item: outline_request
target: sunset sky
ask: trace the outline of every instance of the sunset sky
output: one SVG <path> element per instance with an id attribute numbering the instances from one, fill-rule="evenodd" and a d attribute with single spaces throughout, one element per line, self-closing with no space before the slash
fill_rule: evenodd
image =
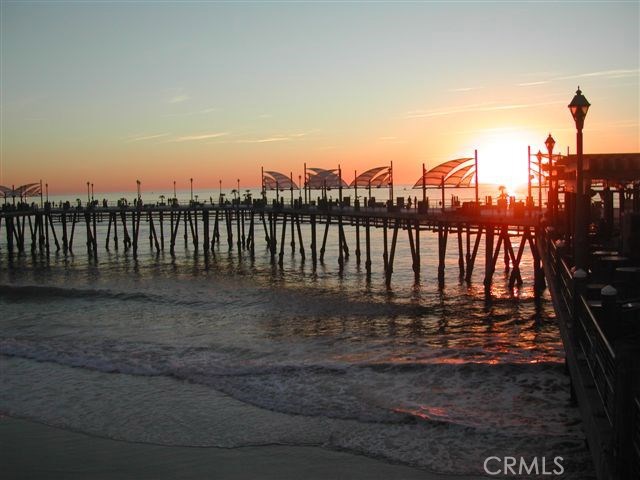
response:
<path id="1" fill-rule="evenodd" d="M 341 164 L 348 181 L 354 172 L 394 161 L 396 183 L 413 183 L 420 175 L 422 162 L 430 166 L 479 150 L 481 182 L 509 183 L 526 182 L 526 145 L 537 151 L 551 131 L 560 151 L 575 150 L 575 128 L 567 107 L 579 84 L 592 106 L 585 124 L 585 152 L 640 152 L 640 63 L 639 2 L 524 3 L 463 2 L 311 4 L 307 3 L 111 2 L 1 2 L 1 96 L 2 104 L 0 185 L 15 185 L 44 179 L 53 193 L 81 192 L 89 179 L 98 191 L 134 190 L 137 177 L 149 188 L 169 189 L 174 179 L 185 189 L 191 176 L 199 188 L 235 185 L 236 177 L 246 186 L 260 184 L 260 167 L 299 175 L 303 165 L 331 168 Z"/>

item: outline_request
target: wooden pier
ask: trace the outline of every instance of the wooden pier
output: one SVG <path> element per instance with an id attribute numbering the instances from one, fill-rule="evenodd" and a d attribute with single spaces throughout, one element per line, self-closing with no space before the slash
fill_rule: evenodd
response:
<path id="1" fill-rule="evenodd" d="M 283 267 L 286 245 L 305 262 L 309 253 L 312 268 L 329 260 L 325 258 L 330 229 L 337 233 L 338 245 L 337 267 L 342 270 L 351 253 L 349 245 L 353 246 L 356 263 L 364 262 L 366 273 L 371 276 L 374 265 L 371 242 L 371 229 L 381 229 L 383 240 L 382 268 L 387 285 L 391 284 L 397 247 L 401 231 L 409 245 L 415 277 L 420 278 L 422 266 L 421 233 L 432 232 L 438 236 L 438 280 L 441 285 L 445 279 L 445 260 L 448 246 L 453 242 L 458 258 L 458 277 L 470 281 L 477 262 L 480 243 L 484 241 L 484 286 L 489 288 L 499 260 L 504 260 L 505 267 L 510 270 L 509 287 L 522 284 L 520 265 L 525 249 L 529 249 L 534 259 L 534 281 L 537 287 L 544 287 L 543 265 L 536 246 L 540 232 L 539 212 L 535 210 L 518 212 L 495 208 L 461 208 L 423 212 L 395 207 L 362 208 L 330 203 L 321 206 L 305 205 L 297 201 L 290 205 L 277 204 L 267 205 L 257 200 L 250 204 L 197 204 L 181 205 L 99 206 L 54 208 L 47 204 L 42 208 L 5 208 L 0 214 L 0 228 L 4 228 L 7 255 L 73 255 L 77 233 L 81 229 L 85 232 L 86 248 L 90 257 L 97 259 L 101 249 L 125 249 L 136 259 L 141 243 L 147 240 L 152 251 L 175 254 L 180 237 L 207 258 L 224 249 L 237 251 L 237 255 L 253 257 L 261 235 L 273 263 Z M 310 238 L 304 238 L 301 224 L 309 225 Z M 347 238 L 345 225 L 353 226 L 354 238 Z M 97 225 L 104 224 L 108 226 L 102 239 Z M 148 239 L 141 238 L 140 232 L 145 225 Z"/>

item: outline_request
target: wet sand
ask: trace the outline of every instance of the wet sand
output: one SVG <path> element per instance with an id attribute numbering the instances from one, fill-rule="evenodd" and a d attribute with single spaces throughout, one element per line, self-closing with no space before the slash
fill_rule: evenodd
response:
<path id="1" fill-rule="evenodd" d="M 233 449 L 172 447 L 132 443 L 100 438 L 52 427 L 30 421 L 0 416 L 0 470 L 3 478 L 28 479 L 32 478 L 61 479 L 174 479 L 202 479 L 206 478 L 227 479 L 381 479 L 461 480 L 474 478 L 436 474 L 404 466 L 390 464 L 362 456 L 315 447 L 271 446 L 237 448 Z"/>

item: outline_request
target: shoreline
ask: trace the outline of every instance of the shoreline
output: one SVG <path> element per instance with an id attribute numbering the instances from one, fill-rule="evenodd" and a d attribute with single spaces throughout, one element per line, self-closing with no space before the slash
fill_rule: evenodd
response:
<path id="1" fill-rule="evenodd" d="M 375 479 L 470 480 L 478 477 L 434 473 L 407 466 L 389 463 L 361 455 L 313 446 L 251 446 L 235 448 L 164 446 L 115 440 L 67 430 L 28 420 L 7 416 L 0 416 L 0 465 L 7 478 L 25 479 L 32 478 L 90 478 L 94 479 L 127 478 L 168 478 L 280 479 L 285 478 L 330 479 Z"/>

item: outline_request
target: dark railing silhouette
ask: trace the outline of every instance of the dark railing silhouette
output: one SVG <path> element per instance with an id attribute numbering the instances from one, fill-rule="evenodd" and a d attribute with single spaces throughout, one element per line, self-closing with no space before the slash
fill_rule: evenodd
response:
<path id="1" fill-rule="evenodd" d="M 546 249 L 545 274 L 557 285 L 553 294 L 557 294 L 560 308 L 556 309 L 559 315 L 568 362 L 574 362 L 572 376 L 572 389 L 576 387 L 575 380 L 581 375 L 586 377 L 585 390 L 595 390 L 596 403 L 589 405 L 593 414 L 592 422 L 585 422 L 590 447 L 596 461 L 596 468 L 599 478 L 636 478 L 640 468 L 640 353 L 637 344 L 625 337 L 612 340 L 603 328 L 603 324 L 617 321 L 621 313 L 619 303 L 603 298 L 602 304 L 596 313 L 586 296 L 586 276 L 576 275 L 569 266 L 566 256 L 566 247 L 563 242 L 555 243 L 547 231 L 547 237 L 539 244 Z M 612 477 L 608 476 L 605 471 L 612 473 Z"/>

